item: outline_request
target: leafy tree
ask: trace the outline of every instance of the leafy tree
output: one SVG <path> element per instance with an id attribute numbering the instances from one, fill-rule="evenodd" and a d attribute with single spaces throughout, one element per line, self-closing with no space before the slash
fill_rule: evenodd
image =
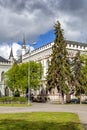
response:
<path id="1" fill-rule="evenodd" d="M 31 61 L 30 64 L 30 87 L 34 89 L 38 89 L 36 88 L 40 87 L 41 83 L 42 73 L 43 73 L 42 64 L 40 63 L 36 63 L 33 61 Z M 28 67 L 29 67 L 29 66 L 28 65 Z"/>
<path id="2" fill-rule="evenodd" d="M 61 103 L 64 103 L 64 94 L 67 94 L 69 91 L 69 85 L 71 74 L 69 61 L 68 57 L 68 53 L 66 49 L 66 45 L 63 34 L 63 29 L 61 29 L 61 26 L 59 22 L 57 20 L 57 22 L 54 27 L 55 27 L 55 35 L 56 37 L 54 41 L 54 46 L 53 44 L 52 50 L 51 61 L 48 68 L 47 79 L 47 87 L 49 88 L 53 87 L 53 88 L 57 87 L 58 91 L 61 93 L 61 97 L 62 97 Z"/>
<path id="3" fill-rule="evenodd" d="M 19 72 L 19 65 L 15 63 L 10 70 L 8 70 L 5 74 L 5 84 L 8 85 L 13 92 L 16 90 L 14 89 L 17 89 L 18 82 Z"/>
<path id="4" fill-rule="evenodd" d="M 28 73 L 28 68 L 27 63 L 21 63 L 23 64 L 19 64 L 19 72 L 18 83 L 18 87 L 22 92 L 23 93 L 24 93 L 28 83 L 27 79 Z"/>
<path id="5" fill-rule="evenodd" d="M 5 84 L 14 92 L 19 91 L 19 90 L 23 92 L 27 89 L 28 83 L 28 78 L 30 78 L 30 88 L 37 89 L 37 87 L 39 87 L 41 83 L 41 79 L 42 75 L 43 72 L 41 63 L 37 63 L 33 61 L 31 61 L 28 63 L 18 64 L 16 63 L 11 67 L 12 68 L 8 70 L 5 74 Z M 27 74 L 31 73 L 30 74 L 30 75 Z"/>
<path id="6" fill-rule="evenodd" d="M 87 96 L 87 54 L 83 54 L 85 55 L 81 55 L 82 67 L 82 72 L 84 76 L 84 83 L 83 85 L 84 87 L 83 86 L 84 92 Z"/>
<path id="7" fill-rule="evenodd" d="M 75 90 L 76 96 L 80 96 L 80 99 L 81 99 L 81 94 L 84 93 L 84 81 L 85 81 L 83 72 L 82 71 L 83 66 L 82 65 L 82 61 L 80 55 L 80 51 L 79 51 L 75 54 L 77 55 L 73 58 L 72 65 L 73 66 L 72 69 L 74 80 Z M 81 100 L 80 100 L 80 101 L 81 101 Z"/>

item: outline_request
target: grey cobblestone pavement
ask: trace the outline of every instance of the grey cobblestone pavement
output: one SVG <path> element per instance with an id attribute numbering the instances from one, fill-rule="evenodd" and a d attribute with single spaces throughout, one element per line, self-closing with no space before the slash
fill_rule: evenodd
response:
<path id="1" fill-rule="evenodd" d="M 80 104 L 72 105 L 61 105 L 57 104 L 43 103 L 33 103 L 32 106 L 26 107 L 0 107 L 0 113 L 12 113 L 27 112 L 70 112 L 78 114 L 79 117 L 82 124 L 84 128 L 84 130 L 87 130 L 87 105 L 78 105 Z"/>

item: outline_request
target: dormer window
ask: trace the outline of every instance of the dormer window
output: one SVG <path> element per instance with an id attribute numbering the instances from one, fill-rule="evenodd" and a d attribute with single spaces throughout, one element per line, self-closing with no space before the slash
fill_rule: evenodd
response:
<path id="1" fill-rule="evenodd" d="M 72 46 L 75 47 L 75 45 Z"/>
<path id="2" fill-rule="evenodd" d="M 79 47 L 82 49 L 82 46 Z"/>
<path id="3" fill-rule="evenodd" d="M 76 47 L 78 48 L 78 44 Z"/>
<path id="4" fill-rule="evenodd" d="M 71 47 L 71 44 L 69 44 L 69 47 Z"/>
<path id="5" fill-rule="evenodd" d="M 83 46 L 83 49 L 85 49 L 85 46 Z"/>

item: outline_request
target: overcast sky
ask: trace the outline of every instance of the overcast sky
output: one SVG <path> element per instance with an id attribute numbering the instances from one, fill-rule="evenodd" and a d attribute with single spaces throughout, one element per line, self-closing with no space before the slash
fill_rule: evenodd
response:
<path id="1" fill-rule="evenodd" d="M 66 39 L 70 40 L 74 40 L 82 42 L 87 42 L 87 0 L 0 0 L 0 55 L 5 57 L 8 58 L 9 54 L 10 46 L 11 48 L 12 43 L 15 43 L 12 45 L 16 46 L 12 49 L 16 50 L 14 52 L 15 54 L 13 55 L 17 55 L 16 52 L 18 53 L 21 47 L 17 43 L 18 41 L 22 41 L 23 37 L 24 34 L 26 39 L 26 40 L 32 43 L 39 41 L 39 38 L 42 33 L 44 35 L 51 30 L 53 30 L 54 25 L 58 19 L 60 21 L 61 25 L 64 30 L 64 35 Z M 40 43 L 38 42 L 38 47 Z"/>

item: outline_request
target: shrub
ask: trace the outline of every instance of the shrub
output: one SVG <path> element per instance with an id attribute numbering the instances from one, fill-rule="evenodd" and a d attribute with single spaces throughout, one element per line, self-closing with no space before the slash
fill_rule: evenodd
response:
<path id="1" fill-rule="evenodd" d="M 0 99 L 0 103 L 26 103 L 27 101 L 28 100 L 24 97 L 9 97 L 5 96 L 7 97 L 1 97 Z"/>
<path id="2" fill-rule="evenodd" d="M 17 89 L 14 94 L 15 97 L 20 97 L 20 93 Z"/>

